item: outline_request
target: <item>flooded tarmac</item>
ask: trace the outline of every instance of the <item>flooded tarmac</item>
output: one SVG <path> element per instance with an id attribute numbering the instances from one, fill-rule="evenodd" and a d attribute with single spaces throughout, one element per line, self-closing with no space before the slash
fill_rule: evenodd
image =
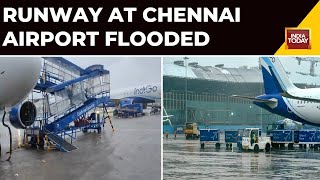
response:
<path id="1" fill-rule="evenodd" d="M 161 130 L 161 119 L 160 115 L 150 115 L 142 117 L 122 119 L 112 118 L 112 121 L 115 128 L 115 132 L 112 131 L 108 121 L 105 125 L 104 129 L 101 134 L 90 132 L 85 134 L 81 132 L 74 143 L 79 149 L 68 153 L 57 151 L 38 150 L 21 148 L 14 151 L 12 158 L 10 162 L 4 161 L 7 155 L 2 154 L 0 165 L 0 180 L 21 180 L 44 180 L 69 180 L 108 179 L 113 180 L 131 179 L 136 180 L 147 179 L 160 179 L 161 173 L 161 144 L 161 140 L 160 136 Z M 1 142 L 5 149 L 7 149 L 7 130 L 0 125 L 1 138 Z M 14 146 L 16 147 L 19 140 L 18 131 L 14 129 Z"/>
<path id="2" fill-rule="evenodd" d="M 163 140 L 163 175 L 164 179 L 247 179 L 317 179 L 320 175 L 320 151 L 308 150 L 300 150 L 296 146 L 295 150 L 274 150 L 269 153 L 262 152 L 258 153 L 238 151 L 236 147 L 232 150 L 226 150 L 225 145 L 221 145 L 221 149 L 217 150 L 213 145 L 208 145 L 203 149 L 200 148 L 200 144 L 198 140 L 185 140 L 183 136 L 178 136 L 177 141 L 172 138 Z"/>

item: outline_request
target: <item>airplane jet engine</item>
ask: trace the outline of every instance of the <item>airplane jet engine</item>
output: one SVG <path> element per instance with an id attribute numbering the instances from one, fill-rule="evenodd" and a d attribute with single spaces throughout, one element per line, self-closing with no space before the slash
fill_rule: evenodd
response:
<path id="1" fill-rule="evenodd" d="M 16 106 L 11 109 L 9 118 L 10 122 L 15 128 L 20 129 L 24 129 L 28 126 L 32 125 L 35 121 L 36 117 L 36 107 L 33 102 L 27 101 L 23 103 Z"/>

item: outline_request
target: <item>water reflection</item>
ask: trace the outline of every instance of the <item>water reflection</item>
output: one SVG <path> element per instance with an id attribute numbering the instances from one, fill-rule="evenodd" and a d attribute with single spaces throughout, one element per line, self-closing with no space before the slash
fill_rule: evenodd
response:
<path id="1" fill-rule="evenodd" d="M 233 150 L 226 150 L 224 145 L 222 145 L 220 151 L 215 149 L 214 145 L 205 146 L 205 149 L 201 149 L 199 141 L 187 141 L 182 137 L 175 140 L 171 139 L 163 141 L 164 145 L 163 158 L 164 158 L 163 162 L 164 166 L 163 171 L 164 175 L 164 179 L 175 179 L 179 178 L 184 179 L 205 179 L 209 178 L 220 179 L 228 178 L 255 179 L 283 178 L 294 179 L 301 179 L 310 178 L 317 179 L 320 174 L 320 166 L 316 165 L 320 163 L 320 151 L 301 150 L 297 147 L 293 150 L 289 150 L 273 151 L 269 153 L 262 152 L 258 153 L 248 152 L 242 152 L 235 149 Z"/>

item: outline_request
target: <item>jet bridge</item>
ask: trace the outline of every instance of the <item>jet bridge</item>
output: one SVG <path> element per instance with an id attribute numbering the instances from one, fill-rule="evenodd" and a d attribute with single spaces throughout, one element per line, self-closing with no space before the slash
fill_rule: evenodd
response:
<path id="1" fill-rule="evenodd" d="M 106 121 L 107 118 L 112 126 L 111 121 L 106 108 L 110 101 L 110 72 L 104 69 L 103 65 L 94 65 L 84 69 L 70 62 L 63 58 L 56 58 L 51 57 L 47 58 L 43 58 L 44 62 L 39 80 L 35 90 L 41 92 L 42 96 L 41 100 L 34 104 L 39 104 L 42 108 L 37 108 L 38 112 L 37 123 L 32 126 L 27 134 L 31 136 L 31 144 L 35 144 L 43 146 L 45 139 L 47 144 L 66 152 L 78 149 L 72 145 L 72 142 L 76 137 L 77 132 L 81 131 L 86 132 L 89 130 L 100 132 Z"/>

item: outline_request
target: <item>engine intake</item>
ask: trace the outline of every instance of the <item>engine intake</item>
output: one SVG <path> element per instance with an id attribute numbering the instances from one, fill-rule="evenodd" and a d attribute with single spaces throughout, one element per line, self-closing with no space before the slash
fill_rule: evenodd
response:
<path id="1" fill-rule="evenodd" d="M 28 126 L 32 125 L 35 121 L 36 117 L 36 107 L 33 102 L 27 101 L 22 104 L 20 104 L 16 106 L 11 109 L 9 118 L 10 122 L 15 128 L 20 129 L 24 129 Z"/>

